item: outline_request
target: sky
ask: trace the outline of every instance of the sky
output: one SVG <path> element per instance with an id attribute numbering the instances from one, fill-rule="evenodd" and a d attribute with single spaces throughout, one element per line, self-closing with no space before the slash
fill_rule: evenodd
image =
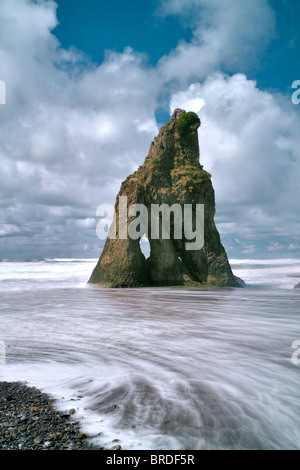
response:
<path id="1" fill-rule="evenodd" d="M 200 163 L 211 173 L 216 199 L 216 224 L 229 258 L 300 258 L 300 106 L 293 102 L 293 82 L 300 79 L 300 34 L 298 24 L 300 4 L 297 0 L 135 0 L 109 2 L 100 0 L 0 0 L 0 80 L 6 84 L 6 103 L 0 105 L 0 259 L 81 258 L 98 258 L 105 242 L 96 238 L 97 206 L 114 203 L 122 181 L 143 163 L 153 138 L 176 107 L 196 112 L 202 121 L 199 129 Z"/>

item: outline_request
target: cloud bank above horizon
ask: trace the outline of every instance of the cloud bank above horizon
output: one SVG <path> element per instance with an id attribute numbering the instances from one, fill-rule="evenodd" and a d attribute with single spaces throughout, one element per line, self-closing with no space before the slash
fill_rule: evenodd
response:
<path id="1" fill-rule="evenodd" d="M 233 257 L 253 255 L 262 256 L 281 255 L 300 256 L 298 211 L 300 167 L 299 111 L 287 93 L 259 88 L 255 80 L 247 78 L 249 70 L 256 68 L 276 33 L 276 20 L 274 10 L 267 1 L 253 0 L 251 4 L 233 0 L 226 3 L 216 0 L 163 0 L 155 13 L 161 20 L 174 15 L 192 31 L 190 42 L 183 39 L 154 65 L 149 63 L 146 55 L 126 45 L 122 52 L 108 50 L 101 64 L 92 61 L 86 52 L 74 48 L 63 48 L 55 35 L 59 6 L 51 0 L 2 0 L 0 8 L 0 79 L 5 81 L 7 89 L 6 105 L 0 107 L 1 138 L 0 143 L 1 198 L 0 215 L 0 258 L 98 257 L 102 246 L 96 235 L 96 210 L 99 204 L 113 203 L 122 181 L 144 161 L 152 141 L 162 123 L 157 120 L 157 109 L 164 110 L 166 116 L 178 107 L 197 112 L 202 122 L 199 132 L 201 163 L 213 176 L 217 207 L 216 221 L 228 255 Z"/>

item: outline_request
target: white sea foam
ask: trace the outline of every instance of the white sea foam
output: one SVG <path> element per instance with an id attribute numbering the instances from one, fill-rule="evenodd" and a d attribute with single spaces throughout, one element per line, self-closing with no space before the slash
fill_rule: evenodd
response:
<path id="1" fill-rule="evenodd" d="M 294 269 L 300 271 L 300 262 L 296 260 L 231 260 L 235 274 L 245 279 L 249 287 L 242 289 L 152 288 L 138 289 L 104 289 L 86 284 L 96 260 L 50 260 L 39 262 L 0 263 L 0 340 L 5 346 L 5 358 L 0 365 L 0 380 L 24 380 L 52 394 L 57 400 L 57 406 L 62 410 L 74 408 L 83 430 L 94 437 L 94 441 L 111 448 L 113 439 L 119 439 L 123 449 L 253 449 L 300 448 L 300 402 L 298 390 L 300 367 L 292 363 L 292 342 L 300 338 L 299 317 L 300 291 L 292 288 L 296 280 L 285 275 Z"/>

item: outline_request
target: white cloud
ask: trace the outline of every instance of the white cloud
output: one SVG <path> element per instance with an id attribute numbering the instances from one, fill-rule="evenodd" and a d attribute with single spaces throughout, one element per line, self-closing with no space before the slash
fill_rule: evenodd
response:
<path id="1" fill-rule="evenodd" d="M 162 74 L 171 80 L 178 80 L 183 83 L 196 79 L 201 80 L 214 71 L 222 69 L 231 72 L 239 68 L 246 71 L 253 62 L 259 61 L 259 56 L 263 53 L 274 33 L 275 23 L 274 13 L 268 4 L 267 0 L 253 0 L 249 2 L 242 2 L 238 0 L 229 0 L 225 1 L 215 0 L 164 0 L 162 4 L 161 15 L 178 15 L 192 28 L 193 36 L 190 44 L 182 40 L 173 51 L 161 59 L 160 64 Z"/>
<path id="2" fill-rule="evenodd" d="M 76 220 L 78 221 L 76 222 L 79 227 L 84 227 L 82 228 L 89 227 L 96 227 L 96 222 L 94 218 L 89 218 L 91 217 L 84 219 L 80 220 Z"/>
<path id="3" fill-rule="evenodd" d="M 1 107 L 0 171 L 3 181 L 0 189 L 3 207 L 0 216 L 4 223 L 10 221 L 11 226 L 26 227 L 25 231 L 39 231 L 41 244 L 55 244 L 61 236 L 66 244 L 77 234 L 78 240 L 91 237 L 95 246 L 100 245 L 94 229 L 92 235 L 87 232 L 99 203 L 114 203 L 121 181 L 143 161 L 157 129 L 154 116 L 159 82 L 149 67 L 145 68 L 143 55 L 135 53 L 128 47 L 121 53 L 108 52 L 102 65 L 93 64 L 79 51 L 62 49 L 52 32 L 57 23 L 55 3 L 51 1 L 1 0 L 0 15 L 0 50 L 1 78 L 7 83 L 7 104 Z M 73 222 L 72 208 L 77 211 L 78 223 Z M 57 207 L 62 207 L 60 214 L 52 209 Z M 52 227 L 51 237 L 45 228 Z"/>
<path id="4" fill-rule="evenodd" d="M 284 247 L 285 246 L 281 245 L 277 242 L 271 242 L 269 246 L 267 248 L 268 251 L 278 251 L 283 249 Z"/>
<path id="5" fill-rule="evenodd" d="M 173 110 L 179 107 L 183 109 L 188 112 L 192 111 L 199 114 L 205 104 L 206 104 L 203 98 L 199 97 L 201 85 L 199 83 L 195 83 L 190 85 L 188 91 L 185 90 L 181 92 L 177 92 L 176 94 L 172 96 L 170 104 L 170 114 L 172 114 Z"/>
<path id="6" fill-rule="evenodd" d="M 144 56 L 126 47 L 122 53 L 108 52 L 102 64 L 91 63 L 84 53 L 73 48 L 63 50 L 54 34 L 57 23 L 56 12 L 57 5 L 51 0 L 0 0 L 0 50 L 1 78 L 7 85 L 7 104 L 0 109 L 0 150 L 1 194 L 0 215 L 3 226 L 1 234 L 14 236 L 14 243 L 3 243 L 4 252 L 0 257 L 17 252 L 32 253 L 31 245 L 39 256 L 51 255 L 50 248 L 72 255 L 84 245 L 91 255 L 98 255 L 99 244 L 94 227 L 96 208 L 103 203 L 114 203 L 121 181 L 143 162 L 157 129 L 155 110 L 170 97 L 171 111 L 178 106 L 199 113 L 202 123 L 199 133 L 200 139 L 201 161 L 213 175 L 217 204 L 216 217 L 222 233 L 240 237 L 242 246 L 255 232 L 270 238 L 270 231 L 275 230 L 280 235 L 299 234 L 298 210 L 299 202 L 299 118 L 289 100 L 258 89 L 255 82 L 248 80 L 243 71 L 261 56 L 274 31 L 274 16 L 266 0 L 243 2 L 239 0 L 166 0 L 162 2 L 162 15 L 177 15 L 193 29 L 190 43 L 181 41 L 175 49 L 161 59 L 156 67 L 149 67 Z M 287 245 L 298 245 L 293 238 Z M 234 72 L 233 77 L 219 71 Z"/>
<path id="7" fill-rule="evenodd" d="M 14 235 L 20 232 L 19 226 L 18 228 L 17 226 L 10 224 L 2 224 L 0 230 L 0 236 L 9 236 Z"/>
<path id="8" fill-rule="evenodd" d="M 255 245 L 248 245 L 243 251 L 242 249 L 242 253 L 247 254 L 254 254 L 256 251 Z"/>
<path id="9" fill-rule="evenodd" d="M 300 201 L 300 188 L 296 181 L 300 180 L 300 140 L 298 130 L 300 126 L 300 118 L 289 99 L 259 90 L 254 81 L 249 81 L 243 73 L 230 76 L 218 73 L 211 75 L 205 82 L 192 84 L 186 89 L 173 95 L 170 104 L 170 111 L 187 103 L 191 100 L 203 100 L 205 104 L 199 113 L 202 123 L 199 130 L 200 150 L 200 161 L 213 176 L 212 180 L 216 192 L 217 214 L 222 214 L 219 220 L 222 233 L 226 233 L 230 219 L 235 225 L 237 234 L 249 229 L 249 236 L 255 232 L 260 233 L 270 230 L 279 235 L 294 236 L 299 233 L 299 209 L 296 201 Z"/>
<path id="10" fill-rule="evenodd" d="M 290 250 L 298 250 L 300 249 L 300 245 L 298 244 L 293 244 L 291 243 L 288 248 Z"/>

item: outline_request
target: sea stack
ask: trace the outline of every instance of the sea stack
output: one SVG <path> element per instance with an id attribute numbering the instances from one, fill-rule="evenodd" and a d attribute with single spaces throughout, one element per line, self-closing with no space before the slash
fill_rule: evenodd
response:
<path id="1" fill-rule="evenodd" d="M 199 161 L 198 129 L 200 125 L 200 120 L 196 113 L 176 109 L 167 123 L 161 127 L 159 133 L 150 146 L 149 152 L 143 164 L 122 183 L 115 205 L 114 237 L 108 237 L 98 262 L 88 282 L 107 287 L 179 286 L 200 286 L 243 287 L 243 281 L 233 275 L 227 256 L 214 222 L 215 208 L 215 197 L 210 174 L 204 170 Z M 154 236 L 152 228 L 151 210 L 153 206 L 182 209 L 182 214 L 185 208 L 192 208 L 192 227 L 196 229 L 195 217 L 197 213 L 193 208 L 200 207 L 204 209 L 203 223 L 204 235 L 201 249 L 187 249 L 191 237 L 186 237 L 184 227 L 184 216 L 179 227 L 175 217 L 169 217 L 170 226 L 169 237 L 163 236 L 161 230 Z M 138 238 L 131 237 L 129 227 L 134 218 L 130 213 L 130 207 L 138 203 L 149 210 L 149 223 L 141 228 Z M 150 242 L 150 256 L 146 259 L 140 248 L 140 242 L 143 230 Z M 120 204 L 127 200 L 127 214 L 124 228 L 120 222 Z"/>

